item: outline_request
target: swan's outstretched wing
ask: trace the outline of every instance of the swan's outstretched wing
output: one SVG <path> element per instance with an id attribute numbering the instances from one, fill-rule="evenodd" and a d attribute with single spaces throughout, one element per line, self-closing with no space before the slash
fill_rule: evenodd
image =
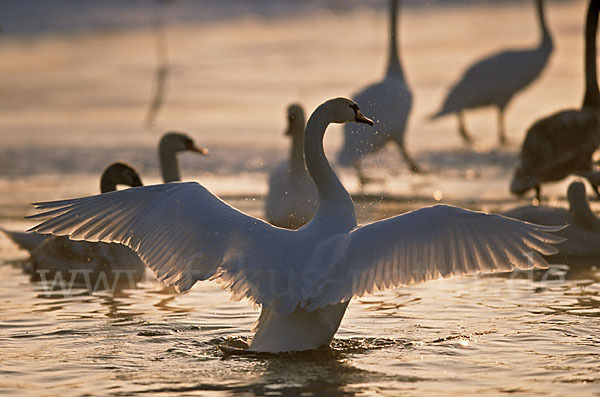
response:
<path id="1" fill-rule="evenodd" d="M 348 234 L 335 236 L 323 243 L 316 252 L 310 268 L 306 270 L 300 304 L 310 310 L 340 302 L 378 290 L 454 275 L 493 271 L 508 271 L 518 268 L 544 267 L 546 263 L 539 253 L 547 255 L 558 252 L 551 244 L 560 242 L 565 239 L 546 233 L 559 230 L 563 227 L 540 226 L 497 215 L 491 215 L 450 206 L 440 205 L 422 209 L 360 227 Z"/>
<path id="2" fill-rule="evenodd" d="M 286 279 L 285 272 L 279 273 L 277 268 L 282 250 L 286 250 L 286 242 L 291 240 L 290 231 L 273 227 L 265 222 L 247 215 L 231 207 L 197 183 L 170 183 L 129 189 L 83 198 L 35 204 L 36 208 L 48 211 L 30 218 L 47 220 L 31 230 L 59 235 L 68 235 L 75 240 L 114 242 L 125 244 L 135 251 L 154 272 L 158 279 L 182 291 L 189 290 L 197 280 L 216 279 L 230 288 L 236 298 L 248 297 L 258 303 L 271 299 L 273 294 L 272 285 L 285 288 L 285 281 L 273 283 L 273 278 L 282 275 L 282 280 Z"/>

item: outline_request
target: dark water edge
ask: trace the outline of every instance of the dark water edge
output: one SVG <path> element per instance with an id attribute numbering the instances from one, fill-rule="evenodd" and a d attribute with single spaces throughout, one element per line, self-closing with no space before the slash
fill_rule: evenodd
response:
<path id="1" fill-rule="evenodd" d="M 299 13 L 315 13 L 326 12 L 341 13 L 362 7 L 380 9 L 387 6 L 386 0 L 378 0 L 366 2 L 359 0 L 210 0 L 173 0 L 169 1 L 149 0 L 51 0 L 5 0 L 0 3 L 0 26 L 4 35 L 35 35 L 53 32 L 64 33 L 73 33 L 89 31 L 141 28 L 155 24 L 158 18 L 168 23 L 207 23 L 243 17 L 269 19 L 295 15 Z M 449 7 L 468 4 L 516 3 L 520 0 L 454 0 L 450 2 L 442 0 L 405 0 L 403 6 L 412 7 L 421 7 L 440 6 Z"/>

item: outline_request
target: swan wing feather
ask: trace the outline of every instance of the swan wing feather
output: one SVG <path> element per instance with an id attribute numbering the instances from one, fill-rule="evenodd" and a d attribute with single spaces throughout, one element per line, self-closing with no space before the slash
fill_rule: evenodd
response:
<path id="1" fill-rule="evenodd" d="M 311 311 L 334 303 L 343 302 L 370 292 L 448 276 L 498 271 L 510 271 L 516 268 L 524 269 L 547 266 L 546 261 L 540 254 L 549 255 L 556 253 L 556 248 L 551 245 L 565 240 L 549 233 L 559 230 L 565 226 L 539 226 L 499 215 L 487 214 L 439 204 L 359 227 L 347 234 L 334 236 L 320 245 L 315 253 L 306 277 L 299 305 Z"/>
<path id="2" fill-rule="evenodd" d="M 261 220 L 245 214 L 231 207 L 202 186 L 194 182 L 184 183 L 172 183 L 134 188 L 83 198 L 33 204 L 45 212 L 29 217 L 44 221 L 30 230 L 61 235 L 69 235 L 70 239 L 121 243 L 132 248 L 153 271 L 159 279 L 181 291 L 189 290 L 198 280 L 216 279 L 230 289 L 237 300 L 246 297 L 258 303 L 271 299 L 273 294 L 272 285 L 280 286 L 284 281 L 273 283 L 273 275 L 284 280 L 288 277 L 277 270 L 290 231 L 274 227 Z"/>

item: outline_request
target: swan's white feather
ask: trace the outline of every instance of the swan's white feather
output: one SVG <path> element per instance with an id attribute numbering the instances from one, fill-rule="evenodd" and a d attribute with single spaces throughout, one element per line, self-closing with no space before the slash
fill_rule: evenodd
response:
<path id="1" fill-rule="evenodd" d="M 432 206 L 360 227 L 347 234 L 334 236 L 318 248 L 306 272 L 313 277 L 308 277 L 301 293 L 301 305 L 310 310 L 345 301 L 378 290 L 450 276 L 491 271 L 510 271 L 516 268 L 546 267 L 546 262 L 537 252 L 548 255 L 558 251 L 552 245 L 565 239 L 548 233 L 561 228 L 534 225 L 498 215 L 487 214 L 444 205 Z M 532 253 L 528 257 L 522 253 Z"/>
<path id="2" fill-rule="evenodd" d="M 258 303 L 272 300 L 273 291 L 286 282 L 270 279 L 273 275 L 285 277 L 285 271 L 277 266 L 285 265 L 285 242 L 290 231 L 274 227 L 261 220 L 247 215 L 231 207 L 199 184 L 191 183 L 173 183 L 129 189 L 85 198 L 38 204 L 37 208 L 50 210 L 32 218 L 39 219 L 52 218 L 32 229 L 38 232 L 69 235 L 71 239 L 122 243 L 132 248 L 153 271 L 158 279 L 183 291 L 190 289 L 196 281 L 215 278 L 231 290 L 236 298 L 247 297 Z"/>
<path id="3" fill-rule="evenodd" d="M 232 208 L 197 183 L 172 183 L 131 189 L 86 198 L 38 204 L 36 208 L 50 210 L 33 217 L 37 219 L 51 218 L 32 229 L 39 232 L 70 235 L 72 239 L 124 243 L 137 252 L 158 278 L 181 291 L 189 290 L 197 280 L 216 279 L 232 291 L 235 298 L 245 297 L 283 313 L 290 313 L 300 306 L 310 310 L 345 301 L 372 291 L 454 275 L 546 265 L 544 261 L 535 250 L 547 255 L 556 251 L 550 244 L 560 242 L 562 238 L 546 234 L 558 228 L 539 226 L 496 215 L 490 215 L 448 206 L 435 206 L 360 227 L 346 234 L 338 234 L 321 241 L 306 242 L 309 228 L 294 232 L 275 227 Z M 522 252 L 532 252 L 534 261 L 530 264 Z"/>

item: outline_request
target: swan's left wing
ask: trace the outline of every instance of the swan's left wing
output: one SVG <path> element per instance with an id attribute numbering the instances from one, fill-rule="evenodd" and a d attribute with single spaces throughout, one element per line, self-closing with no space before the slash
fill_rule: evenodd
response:
<path id="1" fill-rule="evenodd" d="M 559 230 L 563 227 L 540 226 L 501 216 L 472 211 L 450 206 L 439 205 L 422 209 L 360 227 L 348 234 L 335 236 L 323 243 L 316 252 L 310 268 L 306 270 L 300 304 L 310 310 L 340 302 L 375 291 L 448 276 L 484 272 L 507 271 L 519 268 L 546 267 L 546 261 L 539 254 L 549 255 L 558 252 L 552 245 L 565 239 L 548 233 Z"/>
<path id="2" fill-rule="evenodd" d="M 292 231 L 274 227 L 261 220 L 245 214 L 231 207 L 197 183 L 170 183 L 158 185 L 139 187 L 84 198 L 36 204 L 37 208 L 47 211 L 29 218 L 46 220 L 32 229 L 39 232 L 67 235 L 76 240 L 111 242 L 121 243 L 133 249 L 154 272 L 158 279 L 183 291 L 190 289 L 197 280 L 216 279 L 230 289 L 236 298 L 248 297 L 258 303 L 265 303 L 277 298 L 276 288 L 287 290 L 286 262 L 282 260 L 292 238 Z"/>

